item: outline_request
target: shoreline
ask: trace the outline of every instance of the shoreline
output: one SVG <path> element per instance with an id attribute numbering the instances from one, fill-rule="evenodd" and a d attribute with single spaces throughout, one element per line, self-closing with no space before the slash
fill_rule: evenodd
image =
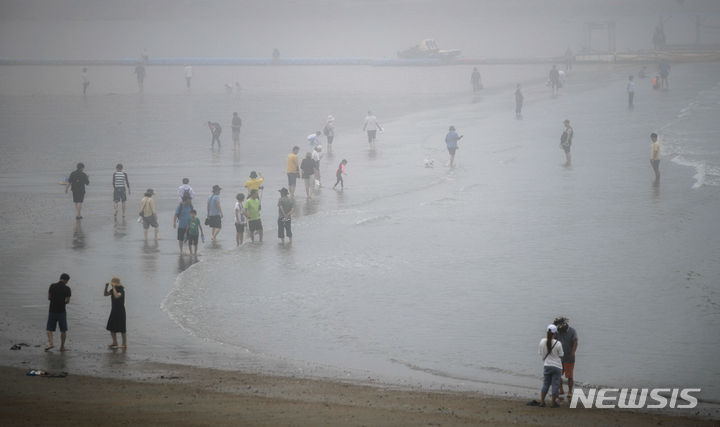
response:
<path id="1" fill-rule="evenodd" d="M 25 370 L 17 367 L 0 367 L 0 375 L 4 383 L 13 385 L 0 391 L 4 403 L 0 410 L 5 425 L 41 424 L 47 422 L 47 414 L 61 409 L 53 424 L 57 425 L 110 424 L 154 424 L 195 425 L 203 424 L 242 425 L 417 425 L 423 424 L 470 425 L 489 423 L 496 425 L 634 425 L 645 426 L 666 424 L 696 426 L 715 425 L 715 421 L 684 413 L 678 416 L 658 413 L 592 409 L 572 410 L 565 403 L 558 409 L 529 407 L 519 398 L 494 397 L 475 392 L 434 391 L 373 384 L 363 384 L 226 371 L 149 362 L 141 364 L 141 376 L 133 380 L 80 375 L 70 375 L 64 378 L 48 378 L 25 376 Z"/>

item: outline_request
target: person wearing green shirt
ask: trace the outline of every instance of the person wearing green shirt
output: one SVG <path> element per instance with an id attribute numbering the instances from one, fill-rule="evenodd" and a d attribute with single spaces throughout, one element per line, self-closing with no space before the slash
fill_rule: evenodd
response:
<path id="1" fill-rule="evenodd" d="M 254 242 L 255 233 L 257 230 L 259 237 L 259 241 L 262 242 L 263 234 L 263 229 L 260 215 L 261 203 L 259 199 L 257 190 L 252 190 L 249 199 L 246 200 L 244 206 L 246 216 L 248 220 L 248 228 L 250 235 L 251 242 Z"/>
<path id="2" fill-rule="evenodd" d="M 197 217 L 197 211 L 193 209 L 191 212 L 191 217 L 188 221 L 187 228 L 187 237 L 189 250 L 191 255 L 193 255 L 193 244 L 195 249 L 194 251 L 194 255 L 197 256 L 198 244 L 198 236 L 201 235 L 204 242 L 204 232 L 200 221 Z"/>

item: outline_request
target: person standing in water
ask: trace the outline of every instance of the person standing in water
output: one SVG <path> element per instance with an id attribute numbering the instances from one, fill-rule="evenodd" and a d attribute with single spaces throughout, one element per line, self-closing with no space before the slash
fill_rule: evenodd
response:
<path id="1" fill-rule="evenodd" d="M 477 92 L 481 90 L 483 88 L 482 86 L 481 79 L 481 75 L 478 70 L 475 66 L 471 75 L 471 82 L 473 90 L 473 92 Z"/>
<path id="2" fill-rule="evenodd" d="M 114 216 L 117 217 L 118 211 L 118 203 L 122 203 L 122 217 L 125 218 L 127 196 L 125 191 L 127 187 L 127 194 L 130 195 L 130 186 L 127 173 L 123 171 L 123 165 L 119 163 L 116 166 L 116 170 L 113 174 L 113 190 L 114 212 Z"/>
<path id="3" fill-rule="evenodd" d="M 553 97 L 557 96 L 558 94 L 561 83 L 560 82 L 560 74 L 558 69 L 556 65 L 553 66 L 549 73 L 549 81 L 551 86 L 552 92 Z"/>
<path id="4" fill-rule="evenodd" d="M 189 178 L 182 178 L 182 185 L 178 187 L 177 191 L 178 199 L 178 203 L 182 202 L 184 197 L 188 197 L 192 200 L 195 196 L 195 192 L 189 184 Z"/>
<path id="5" fill-rule="evenodd" d="M 447 134 L 445 138 L 446 146 L 447 144 L 447 149 L 450 155 L 450 161 L 449 165 L 451 168 L 454 167 L 454 159 L 456 151 L 459 147 L 458 146 L 458 141 L 464 137 L 462 135 L 458 135 L 454 126 L 450 126 Z"/>
<path id="6" fill-rule="evenodd" d="M 81 74 L 83 90 L 83 96 L 85 96 L 87 90 L 90 83 L 88 75 L 88 68 L 84 67 Z"/>
<path id="7" fill-rule="evenodd" d="M 315 133 L 308 135 L 307 139 L 312 148 L 313 148 L 321 143 L 320 139 L 321 131 L 317 130 Z"/>
<path id="8" fill-rule="evenodd" d="M 551 407 L 555 408 L 559 407 L 557 400 L 559 393 L 560 380 L 562 373 L 562 368 L 563 346 L 557 339 L 558 329 L 553 323 L 547 326 L 546 337 L 540 340 L 538 351 L 543 361 L 543 385 L 541 391 L 541 401 L 539 406 L 546 407 L 545 401 L 547 393 L 552 384 L 552 395 Z"/>
<path id="9" fill-rule="evenodd" d="M 151 225 L 154 229 L 154 240 L 158 239 L 159 226 L 157 218 L 157 212 L 154 201 L 152 197 L 154 194 L 154 190 L 150 188 L 151 189 L 147 189 L 141 202 L 141 209 L 140 213 L 143 221 L 144 235 L 145 242 L 147 239 L 148 230 Z"/>
<path id="10" fill-rule="evenodd" d="M 173 228 L 177 228 L 177 238 L 181 256 L 183 253 L 184 240 L 186 240 L 188 223 L 191 217 L 190 212 L 194 209 L 189 197 L 185 196 L 180 204 L 176 208 L 173 220 Z"/>
<path id="11" fill-rule="evenodd" d="M 339 182 L 340 186 L 341 184 L 341 191 L 345 190 L 344 189 L 344 181 L 342 175 L 348 175 L 345 171 L 345 167 L 348 163 L 346 159 L 343 159 L 340 163 L 336 171 L 336 182 L 333 187 L 334 190 Z"/>
<path id="12" fill-rule="evenodd" d="M 53 337 L 54 332 L 58 324 L 60 328 L 61 346 L 59 351 L 65 351 L 66 334 L 67 328 L 66 305 L 70 303 L 71 293 L 71 289 L 67 285 L 70 279 L 68 274 L 62 272 L 59 282 L 50 285 L 48 292 L 48 299 L 50 302 L 48 318 L 46 328 L 49 343 L 45 350 L 48 351 L 54 348 Z"/>
<path id="13" fill-rule="evenodd" d="M 299 151 L 299 146 L 294 146 L 291 153 L 288 154 L 287 161 L 286 170 L 288 178 L 288 186 L 291 199 L 294 198 L 296 183 L 297 179 L 299 175 L 299 160 L 297 155 Z"/>
<path id="14" fill-rule="evenodd" d="M 244 207 L 245 194 L 239 192 L 236 196 L 236 203 L 234 209 L 235 220 L 236 234 L 236 246 L 240 246 L 243 242 L 244 230 L 245 229 L 246 217 Z"/>
<path id="15" fill-rule="evenodd" d="M 90 184 L 88 175 L 84 171 L 84 164 L 81 162 L 76 165 L 76 170 L 69 175 L 66 186 L 65 193 L 67 193 L 68 189 L 72 189 L 73 199 L 76 209 L 76 219 L 82 219 L 81 211 L 85 195 L 85 186 Z"/>
<path id="16" fill-rule="evenodd" d="M 211 229 L 211 240 L 214 241 L 221 230 L 222 226 L 222 219 L 223 215 L 219 195 L 222 188 L 218 185 L 213 185 L 212 189 L 212 193 L 209 197 L 207 203 L 207 218 L 206 223 Z"/>
<path id="17" fill-rule="evenodd" d="M 650 138 L 652 142 L 651 147 L 651 152 L 650 163 L 655 175 L 655 179 L 654 183 L 657 184 L 659 183 L 660 175 L 659 169 L 660 157 L 660 144 L 658 140 L 658 135 L 655 133 L 651 133 Z"/>
<path id="18" fill-rule="evenodd" d="M 516 119 L 522 119 L 522 110 L 523 106 L 524 98 L 523 94 L 521 90 L 521 85 L 518 83 L 516 87 L 515 96 L 515 109 Z"/>
<path id="19" fill-rule="evenodd" d="M 365 119 L 363 127 L 363 131 L 367 131 L 368 141 L 371 150 L 375 150 L 375 142 L 378 130 L 383 131 L 382 126 L 378 123 L 377 118 L 372 112 L 373 111 L 368 111 L 367 115 Z"/>
<path id="20" fill-rule="evenodd" d="M 304 182 L 306 191 L 306 195 L 307 199 L 311 199 L 310 191 L 313 179 L 314 169 L 314 163 L 312 159 L 312 154 L 309 152 L 307 152 L 305 157 L 302 161 L 300 167 L 302 174 L 302 178 Z"/>
<path id="21" fill-rule="evenodd" d="M 326 124 L 323 129 L 323 133 L 327 139 L 327 144 L 328 154 L 331 155 L 332 153 L 332 144 L 334 140 L 335 133 L 334 116 L 330 115 L 329 114 Z"/>
<path id="22" fill-rule="evenodd" d="M 249 197 L 245 202 L 244 206 L 246 218 L 248 219 L 248 229 L 252 243 L 255 241 L 255 232 L 257 232 L 259 236 L 259 242 L 262 242 L 263 238 L 263 228 L 261 220 L 261 202 L 259 198 L 257 190 L 252 190 Z"/>
<path id="23" fill-rule="evenodd" d="M 576 330 L 569 326 L 569 320 L 565 317 L 557 317 L 553 322 L 558 331 L 557 338 L 562 345 L 563 350 L 563 354 L 561 358 L 562 364 L 562 374 L 567 378 L 568 386 L 568 399 L 572 398 L 574 383 L 574 374 L 575 356 L 578 345 L 578 340 Z M 564 395 L 562 375 L 560 378 L 559 395 Z"/>
<path id="24" fill-rule="evenodd" d="M 191 89 L 191 82 L 193 75 L 193 70 L 191 65 L 186 65 L 184 68 L 184 74 L 186 82 L 186 87 L 188 90 Z"/>
<path id="25" fill-rule="evenodd" d="M 659 63 L 660 79 L 660 89 L 669 89 L 668 79 L 671 67 L 668 62 L 663 61 Z"/>
<path id="26" fill-rule="evenodd" d="M 188 223 L 187 234 L 188 246 L 190 254 L 197 257 L 198 245 L 198 238 L 201 234 L 202 240 L 204 243 L 204 232 L 201 225 L 200 221 L 197 217 L 197 211 L 193 209 L 191 212 L 191 217 Z M 193 254 L 193 245 L 195 249 Z"/>
<path id="27" fill-rule="evenodd" d="M 574 131 L 570 125 L 570 121 L 566 119 L 564 123 L 565 128 L 561 137 L 560 147 L 565 151 L 566 161 L 565 166 L 571 166 L 571 150 L 572 142 Z"/>
<path id="28" fill-rule="evenodd" d="M 238 149 L 239 143 L 240 132 L 242 121 L 237 112 L 234 112 L 231 123 L 233 146 L 234 151 Z"/>
<path id="29" fill-rule="evenodd" d="M 110 282 L 105 284 L 104 292 L 104 296 L 111 296 L 111 312 L 109 316 L 106 328 L 111 334 L 112 342 L 108 347 L 111 349 L 115 349 L 119 348 L 123 350 L 127 348 L 126 335 L 126 315 L 124 303 L 125 301 L 125 290 L 118 277 L 113 277 Z M 122 338 L 122 345 L 118 347 L 117 337 L 117 333 L 120 333 Z"/>
<path id="30" fill-rule="evenodd" d="M 140 93 L 144 92 L 144 80 L 146 75 L 146 71 L 144 65 L 143 67 L 142 63 L 138 63 L 135 68 L 134 72 L 136 75 L 139 91 Z"/>
<path id="31" fill-rule="evenodd" d="M 285 187 L 279 190 L 281 196 L 278 202 L 278 237 L 284 245 L 285 239 L 286 234 L 291 244 L 292 242 L 291 218 L 294 211 L 294 200 L 288 197 L 288 191 Z"/>
<path id="32" fill-rule="evenodd" d="M 221 147 L 220 137 L 222 129 L 219 123 L 215 122 L 208 121 L 208 126 L 211 132 L 211 149 L 214 150 L 214 145 L 217 140 L 218 148 L 219 150 Z"/>
<path id="33" fill-rule="evenodd" d="M 317 145 L 312 153 L 312 157 L 314 165 L 314 177 L 318 187 L 321 187 L 320 174 L 320 161 L 322 158 L 322 145 Z"/>
<path id="34" fill-rule="evenodd" d="M 251 171 L 249 177 L 250 179 L 245 182 L 244 187 L 247 188 L 248 196 L 252 190 L 260 190 L 263 186 L 264 179 L 261 171 L 259 174 L 255 171 Z"/>
<path id="35" fill-rule="evenodd" d="M 635 76 L 631 75 L 628 77 L 628 81 L 626 87 L 626 91 L 628 95 L 628 108 L 633 110 L 634 106 L 634 102 L 635 86 L 634 77 Z"/>

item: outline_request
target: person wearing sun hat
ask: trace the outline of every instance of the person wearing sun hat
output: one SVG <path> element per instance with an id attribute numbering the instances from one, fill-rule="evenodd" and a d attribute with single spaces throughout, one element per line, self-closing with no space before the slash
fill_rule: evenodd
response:
<path id="1" fill-rule="evenodd" d="M 538 406 L 544 407 L 546 396 L 551 384 L 552 386 L 552 396 L 551 407 L 556 408 L 559 406 L 557 402 L 562 365 L 561 359 L 563 355 L 563 347 L 557 339 L 558 328 L 553 324 L 546 326 L 546 337 L 540 340 L 538 351 L 543 361 L 543 385 L 541 391 L 541 401 Z"/>
<path id="2" fill-rule="evenodd" d="M 569 326 L 569 318 L 561 316 L 555 319 L 553 323 L 558 328 L 558 339 L 562 345 L 564 354 L 562 358 L 562 374 L 567 378 L 568 386 L 568 398 L 572 397 L 574 382 L 574 373 L 575 355 L 578 345 L 578 340 L 576 330 Z M 559 395 L 564 395 L 562 375 L 560 379 Z"/>

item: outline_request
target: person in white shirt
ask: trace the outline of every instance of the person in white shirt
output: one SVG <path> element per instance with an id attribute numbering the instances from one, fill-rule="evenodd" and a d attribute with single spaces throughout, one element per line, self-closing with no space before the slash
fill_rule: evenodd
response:
<path id="1" fill-rule="evenodd" d="M 322 146 L 318 144 L 312 152 L 312 158 L 314 165 L 314 176 L 317 186 L 321 188 L 320 173 L 320 161 L 323 156 L 322 153 Z"/>
<path id="2" fill-rule="evenodd" d="M 312 148 L 316 147 L 316 146 L 321 144 L 320 138 L 321 132 L 322 131 L 316 131 L 316 132 L 307 136 L 307 139 Z"/>
<path id="3" fill-rule="evenodd" d="M 562 356 L 564 355 L 562 345 L 557 339 L 557 328 L 553 323 L 547 326 L 546 334 L 546 338 L 541 339 L 538 350 L 539 354 L 542 358 L 544 364 L 543 377 L 543 385 L 541 391 L 541 402 L 538 406 L 545 407 L 545 403 L 546 395 L 552 383 L 552 396 L 551 407 L 555 408 L 558 407 L 557 399 L 559 391 L 560 380 L 562 372 Z"/>
<path id="4" fill-rule="evenodd" d="M 184 72 L 186 83 L 187 90 L 191 88 L 191 80 L 193 76 L 193 71 L 192 66 L 188 65 L 184 67 Z"/>
<path id="5" fill-rule="evenodd" d="M 368 111 L 363 127 L 363 131 L 367 131 L 368 141 L 371 149 L 374 150 L 375 148 L 375 143 L 377 132 L 378 130 L 383 131 L 382 126 L 378 123 L 377 118 L 372 112 L 373 111 Z"/>
<path id="6" fill-rule="evenodd" d="M 189 196 L 193 200 L 195 196 L 195 192 L 189 184 L 189 178 L 183 178 L 183 184 L 178 187 L 177 191 L 178 199 L 178 203 L 182 203 L 183 199 L 185 195 Z"/>
<path id="7" fill-rule="evenodd" d="M 239 193 L 235 196 L 237 201 L 234 208 L 235 221 L 236 233 L 236 245 L 239 246 L 243 243 L 244 229 L 245 228 L 246 216 L 244 206 L 245 195 L 243 193 Z"/>

